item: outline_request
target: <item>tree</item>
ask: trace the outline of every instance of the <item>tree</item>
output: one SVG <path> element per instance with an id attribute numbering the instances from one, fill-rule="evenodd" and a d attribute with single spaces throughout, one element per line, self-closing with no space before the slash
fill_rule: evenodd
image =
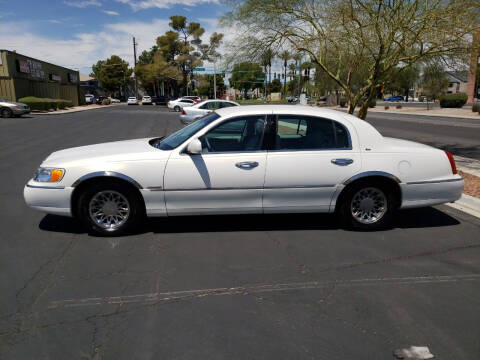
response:
<path id="1" fill-rule="evenodd" d="M 117 91 L 119 91 L 128 84 L 132 69 L 129 68 L 129 64 L 116 55 L 112 55 L 111 57 L 105 60 L 99 60 L 96 64 L 92 65 L 92 72 L 90 75 L 98 80 L 102 86 L 106 91 L 111 93 Z"/>
<path id="2" fill-rule="evenodd" d="M 205 96 L 209 98 L 214 98 L 215 94 L 214 93 L 214 84 L 216 87 L 216 92 L 221 94 L 225 92 L 226 88 L 224 81 L 224 74 L 215 74 L 215 84 L 214 83 L 214 75 L 203 75 L 195 76 L 198 84 L 196 88 L 198 92 L 198 95 Z"/>
<path id="3" fill-rule="evenodd" d="M 234 88 L 244 92 L 244 98 L 248 97 L 247 96 L 247 92 L 251 89 L 255 89 L 261 80 L 258 80 L 265 77 L 265 75 L 261 68 L 257 63 L 247 62 L 243 62 L 239 64 L 235 64 L 232 71 L 232 75 L 230 81 Z"/>
<path id="4" fill-rule="evenodd" d="M 135 73 L 143 89 L 148 91 L 152 90 L 156 83 L 161 81 L 166 82 L 176 87 L 177 84 L 182 81 L 182 75 L 178 67 L 173 64 L 167 62 L 162 55 L 162 54 L 157 51 L 152 58 L 149 63 L 142 65 L 138 64 L 135 69 Z"/>
<path id="5" fill-rule="evenodd" d="M 353 113 L 356 107 L 360 106 L 359 117 L 366 118 L 368 105 L 381 87 L 390 81 L 395 68 L 399 66 L 410 66 L 435 57 L 448 56 L 464 56 L 470 45 L 470 35 L 478 26 L 478 0 L 397 0 L 393 1 L 377 0 L 317 0 L 313 1 L 299 0 L 246 0 L 241 2 L 234 2 L 233 9 L 224 19 L 240 28 L 241 34 L 254 34 L 240 39 L 236 51 L 271 47 L 273 44 L 284 47 L 288 46 L 297 51 L 305 52 L 310 57 L 310 61 L 328 74 L 344 91 L 349 103 L 349 113 Z M 364 73 L 363 78 L 352 81 L 359 70 Z"/>
<path id="6" fill-rule="evenodd" d="M 415 65 L 407 67 L 395 68 L 392 74 L 390 83 L 386 85 L 386 89 L 393 91 L 397 91 L 404 94 L 407 102 L 410 93 L 410 89 L 414 86 L 419 79 L 419 67 Z"/>
<path id="7" fill-rule="evenodd" d="M 144 65 L 151 64 L 153 61 L 155 55 L 158 50 L 158 46 L 156 45 L 155 45 L 149 50 L 144 50 L 140 55 L 137 62 L 137 65 Z"/>
<path id="8" fill-rule="evenodd" d="M 171 16 L 169 25 L 174 31 L 167 31 L 164 35 L 157 38 L 157 45 L 165 60 L 168 62 L 177 64 L 180 68 L 182 73 L 182 83 L 183 93 L 186 94 L 188 85 L 188 75 L 192 73 L 194 68 L 202 64 L 200 52 L 194 50 L 202 44 L 200 38 L 203 34 L 204 30 L 199 23 L 193 22 L 188 22 L 185 16 Z"/>
<path id="9" fill-rule="evenodd" d="M 261 64 L 264 68 L 265 70 L 265 74 L 267 74 L 267 67 L 268 69 L 268 79 L 264 80 L 267 82 L 271 82 L 271 71 L 272 61 L 274 57 L 275 56 L 273 51 L 271 48 L 267 48 L 261 55 Z"/>
<path id="10" fill-rule="evenodd" d="M 440 97 L 445 91 L 448 86 L 448 80 L 444 69 L 442 65 L 438 62 L 432 62 L 426 66 L 423 70 L 423 72 L 421 84 L 423 92 L 427 97 L 427 101 L 432 100 L 434 101 Z"/>
<path id="11" fill-rule="evenodd" d="M 278 79 L 274 79 L 268 86 L 268 92 L 270 93 L 274 93 L 281 92 L 282 89 L 282 85 L 280 79 L 276 78 Z"/>
<path id="12" fill-rule="evenodd" d="M 200 46 L 200 51 L 202 55 L 200 59 L 207 61 L 212 62 L 214 67 L 214 73 L 216 76 L 216 61 L 220 58 L 220 54 L 217 51 L 217 49 L 221 44 L 223 38 L 223 34 L 214 32 L 211 36 L 209 44 L 204 44 Z M 216 100 L 216 82 L 217 76 L 212 77 L 214 81 L 213 88 L 213 96 Z M 223 83 L 223 76 L 222 81 Z"/>
<path id="13" fill-rule="evenodd" d="M 286 93 L 287 76 L 287 72 L 288 62 L 291 58 L 291 55 L 289 51 L 285 50 L 280 54 L 280 58 L 283 60 L 284 74 L 284 96 Z"/>

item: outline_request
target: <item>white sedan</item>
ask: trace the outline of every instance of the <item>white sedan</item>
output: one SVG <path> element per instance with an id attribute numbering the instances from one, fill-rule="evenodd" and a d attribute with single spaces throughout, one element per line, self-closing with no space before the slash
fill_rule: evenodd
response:
<path id="1" fill-rule="evenodd" d="M 128 97 L 127 101 L 127 105 L 137 105 L 139 104 L 137 98 L 135 97 Z"/>
<path id="2" fill-rule="evenodd" d="M 216 99 L 214 100 L 206 100 L 202 102 L 196 104 L 190 107 L 183 108 L 180 116 L 180 120 L 185 124 L 192 122 L 205 115 L 215 110 L 222 108 L 236 106 L 240 106 L 237 102 Z"/>
<path id="3" fill-rule="evenodd" d="M 463 179 L 458 176 L 452 154 L 419 143 L 384 137 L 368 123 L 353 116 L 336 111 L 309 107 L 281 105 L 277 106 L 252 106 L 223 108 L 209 114 L 165 138 L 149 138 L 92 145 L 57 151 L 48 156 L 24 189 L 24 197 L 30 207 L 49 213 L 76 217 L 92 232 L 105 235 L 115 235 L 127 232 L 145 216 L 163 216 L 213 214 L 312 212 L 337 212 L 349 227 L 367 229 L 385 228 L 397 209 L 420 207 L 455 201 L 460 198 L 464 185 Z"/>
<path id="4" fill-rule="evenodd" d="M 179 112 L 185 107 L 190 107 L 196 104 L 195 100 L 184 98 L 180 98 L 178 99 L 169 101 L 167 104 L 167 107 L 172 110 Z"/>

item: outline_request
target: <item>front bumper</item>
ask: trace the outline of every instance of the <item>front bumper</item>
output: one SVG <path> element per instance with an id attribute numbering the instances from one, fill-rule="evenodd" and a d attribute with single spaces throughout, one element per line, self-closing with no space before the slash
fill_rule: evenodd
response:
<path id="1" fill-rule="evenodd" d="M 26 109 L 16 109 L 12 108 L 12 111 L 14 115 L 22 115 L 27 114 L 31 112 L 30 108 Z"/>
<path id="2" fill-rule="evenodd" d="M 429 206 L 452 202 L 456 201 L 461 197 L 464 187 L 464 181 L 462 177 L 458 175 L 456 175 L 446 179 L 410 182 L 400 184 L 402 193 L 402 200 L 401 209 Z"/>
<path id="3" fill-rule="evenodd" d="M 70 187 L 56 186 L 58 185 L 47 183 L 41 183 L 30 180 L 24 188 L 24 198 L 27 205 L 32 208 L 49 214 L 52 214 L 68 216 L 72 216 L 71 205 L 71 198 L 74 188 Z"/>

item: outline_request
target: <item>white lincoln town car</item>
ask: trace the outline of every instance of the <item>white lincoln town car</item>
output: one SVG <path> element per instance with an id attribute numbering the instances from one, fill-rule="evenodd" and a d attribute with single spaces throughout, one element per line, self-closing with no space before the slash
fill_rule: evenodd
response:
<path id="1" fill-rule="evenodd" d="M 290 105 L 272 106 L 222 107 L 165 138 L 151 138 L 114 142 L 73 148 L 55 152 L 46 158 L 24 189 L 24 196 L 28 206 L 47 213 L 77 217 L 91 232 L 104 235 L 125 234 L 144 217 L 215 214 L 310 212 L 337 212 L 349 228 L 376 229 L 386 227 L 396 209 L 420 207 L 455 201 L 460 198 L 464 185 L 463 180 L 457 173 L 452 154 L 422 144 L 383 136 L 365 121 L 338 111 Z"/>

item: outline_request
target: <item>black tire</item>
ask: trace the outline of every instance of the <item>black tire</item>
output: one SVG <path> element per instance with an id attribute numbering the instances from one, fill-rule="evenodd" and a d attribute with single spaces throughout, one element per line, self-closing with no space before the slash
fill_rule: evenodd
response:
<path id="1" fill-rule="evenodd" d="M 85 188 L 78 198 L 76 215 L 87 230 L 94 234 L 104 236 L 118 236 L 128 234 L 138 226 L 145 219 L 145 210 L 143 202 L 140 195 L 130 186 L 119 182 L 105 181 L 101 181 L 91 184 Z M 129 213 L 123 224 L 119 226 L 108 229 L 96 222 L 90 214 L 90 206 L 93 199 L 101 193 L 106 194 L 111 193 L 118 194 L 126 200 L 128 205 Z"/>
<path id="2" fill-rule="evenodd" d="M 174 107 L 174 111 L 176 112 L 180 112 L 180 110 L 181 110 L 179 106 L 178 105 Z"/>
<path id="3" fill-rule="evenodd" d="M 390 227 L 393 215 L 398 206 L 392 187 L 383 182 L 375 181 L 362 181 L 353 184 L 346 189 L 340 205 L 338 213 L 341 217 L 345 226 L 350 229 L 365 230 L 380 230 Z M 373 215 L 373 220 L 364 212 L 355 212 L 358 207 L 359 203 L 358 198 L 367 197 L 372 196 L 372 206 L 377 206 L 377 209 L 387 208 L 377 220 Z M 385 205 L 382 208 L 382 200 Z M 354 217 L 354 212 L 358 215 Z"/>
<path id="4" fill-rule="evenodd" d="M 7 108 L 1 108 L 0 111 L 0 117 L 5 118 L 9 118 L 13 116 L 13 113 L 11 109 Z"/>

